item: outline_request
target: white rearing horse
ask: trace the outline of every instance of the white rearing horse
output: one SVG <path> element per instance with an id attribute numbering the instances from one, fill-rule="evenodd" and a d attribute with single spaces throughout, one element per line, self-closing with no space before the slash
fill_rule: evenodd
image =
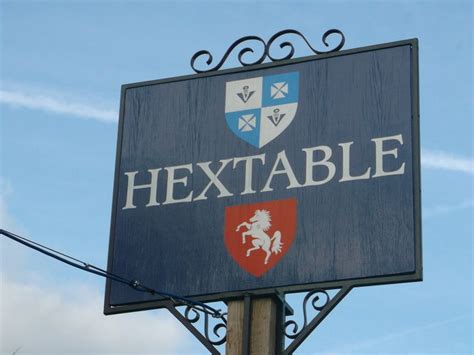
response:
<path id="1" fill-rule="evenodd" d="M 266 233 L 271 226 L 271 218 L 270 213 L 266 210 L 256 210 L 253 217 L 249 218 L 251 223 L 244 222 L 237 226 L 236 231 L 238 232 L 242 227 L 246 227 L 248 230 L 242 233 L 242 244 L 245 244 L 245 237 L 250 235 L 253 239 L 251 240 L 253 247 L 247 250 L 246 254 L 247 258 L 254 251 L 260 249 L 266 252 L 264 264 L 267 264 L 272 253 L 278 254 L 282 250 L 281 233 L 280 231 L 276 231 L 271 238 L 267 233 Z"/>

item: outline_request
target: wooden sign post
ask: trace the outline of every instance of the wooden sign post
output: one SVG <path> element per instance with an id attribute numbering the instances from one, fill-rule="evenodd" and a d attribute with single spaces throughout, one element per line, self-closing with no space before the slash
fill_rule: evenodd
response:
<path id="1" fill-rule="evenodd" d="M 230 301 L 228 304 L 228 315 L 227 332 L 226 355 L 237 355 L 256 354 L 267 355 L 280 354 L 283 350 L 282 322 L 283 318 L 283 304 L 276 298 L 259 298 L 251 299 L 248 295 L 244 300 Z"/>

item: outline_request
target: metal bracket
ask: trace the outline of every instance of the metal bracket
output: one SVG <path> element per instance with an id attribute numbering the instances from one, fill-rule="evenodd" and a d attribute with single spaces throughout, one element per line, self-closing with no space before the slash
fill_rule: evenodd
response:
<path id="1" fill-rule="evenodd" d="M 305 296 L 303 303 L 303 311 L 304 321 L 300 331 L 296 321 L 292 320 L 285 321 L 282 329 L 286 337 L 293 340 L 288 347 L 284 350 L 283 355 L 291 355 L 311 333 L 325 318 L 336 306 L 350 291 L 353 287 L 349 285 L 350 286 L 342 286 L 332 299 L 326 291 L 321 289 L 317 289 L 310 292 Z M 314 317 L 312 321 L 308 323 L 307 306 L 309 300 L 311 300 L 311 304 L 314 310 L 318 311 L 318 314 Z M 291 327 L 291 332 L 286 330 Z M 322 300 L 321 296 L 324 297 Z"/>
<path id="2" fill-rule="evenodd" d="M 276 297 L 281 304 L 282 322 L 281 330 L 283 336 L 293 340 L 287 348 L 282 353 L 282 355 L 291 355 L 348 293 L 349 293 L 353 286 L 350 285 L 341 287 L 337 293 L 331 298 L 327 291 L 322 289 L 318 289 L 308 292 L 303 301 L 303 322 L 301 329 L 295 320 L 285 320 L 289 316 L 294 316 L 294 309 L 286 302 L 284 294 L 277 292 L 271 297 Z M 177 308 L 176 304 L 170 300 L 165 306 L 171 314 L 187 328 L 207 349 L 212 355 L 220 355 L 220 351 L 215 347 L 225 343 L 226 339 L 227 321 L 226 317 L 227 313 L 222 313 L 220 317 L 214 317 L 207 312 L 187 306 L 183 315 Z M 242 348 L 243 354 L 249 354 L 251 327 L 251 294 L 244 294 L 244 309 L 242 341 Z M 307 313 L 308 301 L 318 314 L 308 323 L 308 311 Z M 201 318 L 200 312 L 204 314 L 204 329 L 201 333 L 195 325 Z M 212 328 L 212 332 L 215 339 L 211 339 L 209 334 L 211 329 L 210 318 L 218 319 L 217 323 Z M 283 339 L 276 339 L 277 343 L 281 342 L 283 345 Z M 225 331 L 221 335 L 223 328 Z"/>
<path id="3" fill-rule="evenodd" d="M 165 306 L 171 314 L 187 328 L 209 351 L 212 355 L 220 355 L 220 353 L 215 346 L 224 344 L 226 340 L 226 332 L 220 335 L 221 329 L 227 329 L 227 321 L 226 317 L 227 313 L 222 313 L 220 317 L 214 317 L 208 313 L 204 312 L 200 309 L 192 308 L 191 306 L 187 306 L 184 312 L 184 315 L 178 310 L 176 304 L 170 300 Z M 200 312 L 204 313 L 204 330 L 202 334 L 194 325 L 202 318 Z M 211 326 L 209 317 L 220 320 L 212 328 L 213 333 L 216 338 L 214 340 L 210 338 L 209 331 Z"/>
<path id="4" fill-rule="evenodd" d="M 313 47 L 302 33 L 293 29 L 287 29 L 278 32 L 271 37 L 267 42 L 261 38 L 253 35 L 243 37 L 235 41 L 227 50 L 220 61 L 215 66 L 205 69 L 197 69 L 195 65 L 196 61 L 199 57 L 206 58 L 205 63 L 211 67 L 213 60 L 213 55 L 207 50 L 201 50 L 197 52 L 192 56 L 190 66 L 197 73 L 201 73 L 215 71 L 221 68 L 231 53 L 236 47 L 245 42 L 252 41 L 260 44 L 263 49 L 261 55 L 256 59 L 252 61 L 244 61 L 243 58 L 247 53 L 255 53 L 255 50 L 247 45 L 239 51 L 237 59 L 242 66 L 249 66 L 263 63 L 267 57 L 274 62 L 291 59 L 295 52 L 295 46 L 287 40 L 278 45 L 282 49 L 288 49 L 289 51 L 285 56 L 278 58 L 271 54 L 271 49 L 274 42 L 282 36 L 287 35 L 295 35 L 300 37 L 314 54 L 322 54 L 331 53 L 340 50 L 343 46 L 345 42 L 344 34 L 339 29 L 331 29 L 325 32 L 322 37 L 322 41 L 325 46 L 329 47 L 327 40 L 329 36 L 336 34 L 340 36 L 340 40 L 335 48 L 325 51 L 318 50 Z"/>

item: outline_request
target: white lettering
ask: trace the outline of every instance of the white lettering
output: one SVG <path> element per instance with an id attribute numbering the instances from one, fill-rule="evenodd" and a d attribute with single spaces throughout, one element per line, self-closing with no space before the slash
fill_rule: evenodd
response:
<path id="1" fill-rule="evenodd" d="M 375 173 L 372 177 L 378 177 L 394 175 L 400 175 L 404 174 L 405 162 L 403 162 L 399 169 L 392 171 L 384 171 L 383 162 L 383 157 L 386 155 L 393 155 L 397 160 L 398 156 L 398 149 L 396 148 L 391 150 L 383 151 L 383 142 L 391 140 L 396 140 L 403 146 L 403 138 L 401 134 L 397 135 L 386 137 L 370 139 L 375 143 L 375 156 L 376 160 Z"/>
<path id="2" fill-rule="evenodd" d="M 296 178 L 293 171 L 291 166 L 287 158 L 285 151 L 284 150 L 277 154 L 277 158 L 273 166 L 272 170 L 264 187 L 261 192 L 273 191 L 271 184 L 272 180 L 275 175 L 283 174 L 287 175 L 289 181 L 289 185 L 285 188 L 289 189 L 292 188 L 301 187 Z M 277 170 L 280 163 L 281 162 L 283 166 L 283 170 Z"/>
<path id="3" fill-rule="evenodd" d="M 244 189 L 240 195 L 248 194 L 252 194 L 257 192 L 252 188 L 252 184 L 253 160 L 260 160 L 264 166 L 265 162 L 265 154 L 259 154 L 261 155 L 250 156 L 246 157 L 234 158 L 233 168 L 235 169 L 239 162 L 245 162 L 245 178 Z"/>
<path id="4" fill-rule="evenodd" d="M 201 177 L 192 179 L 196 169 L 192 163 L 162 168 L 167 171 L 166 189 L 163 185 L 161 190 L 167 191 L 162 205 L 190 202 L 209 199 L 207 195 L 210 189 L 214 190 L 217 198 L 234 196 L 219 178 L 227 166 L 232 162 L 233 175 L 226 184 L 232 183 L 232 190 L 241 189 L 240 195 L 254 194 L 258 192 L 268 192 L 273 191 L 274 178 L 278 175 L 285 175 L 289 182 L 285 185 L 285 178 L 278 178 L 274 185 L 277 190 L 316 186 L 325 184 L 331 181 L 336 175 L 336 166 L 332 159 L 333 152 L 330 146 L 321 145 L 302 149 L 305 154 L 305 162 L 301 152 L 298 162 L 289 162 L 285 150 L 280 151 L 274 161 L 272 156 L 268 157 L 264 153 L 257 155 L 224 159 L 217 162 L 200 162 L 196 164 L 209 180 L 199 195 L 188 185 L 190 177 L 194 183 L 200 181 Z M 402 134 L 371 139 L 374 143 L 375 166 L 367 162 L 363 164 L 351 164 L 351 150 L 353 141 L 338 144 L 342 149 L 341 177 L 338 181 L 343 182 L 395 175 L 402 175 L 405 171 L 405 162 L 399 160 L 399 147 L 389 150 L 383 146 L 403 145 L 403 139 Z M 126 200 L 123 209 L 132 209 L 137 208 L 134 203 L 135 190 L 149 189 L 147 192 L 140 192 L 140 196 L 145 193 L 150 193 L 146 207 L 158 206 L 158 182 L 165 184 L 165 179 L 158 179 L 161 168 L 147 170 L 150 175 L 149 183 L 137 185 L 136 178 L 138 171 L 126 172 L 127 180 Z M 300 184 L 292 167 L 295 163 L 305 165 L 305 179 L 304 184 Z M 264 166 L 269 159 L 273 161 L 271 170 L 268 176 L 262 176 L 260 164 Z M 235 175 L 236 169 L 240 167 L 243 171 L 243 181 L 238 181 L 237 176 L 242 176 L 240 172 Z M 266 179 L 264 186 L 260 190 L 262 179 Z M 215 172 L 211 169 L 211 164 L 216 165 Z M 253 182 L 259 182 L 259 186 L 253 186 Z M 363 157 L 372 155 L 364 153 Z"/>
<path id="5" fill-rule="evenodd" d="M 234 159 L 226 159 L 220 160 L 221 166 L 215 174 L 211 171 L 209 167 L 212 162 L 197 163 L 197 164 L 207 176 L 209 179 L 209 183 L 201 193 L 201 194 L 194 198 L 194 201 L 201 200 L 206 200 L 207 198 L 206 193 L 213 184 L 219 191 L 219 195 L 216 197 L 220 198 L 224 197 L 233 196 L 233 194 L 229 192 L 226 188 L 218 178 L 218 177 L 229 162 L 230 162 Z"/>
<path id="6" fill-rule="evenodd" d="M 369 167 L 366 171 L 366 172 L 361 175 L 357 176 L 351 176 L 350 171 L 350 146 L 355 142 L 346 142 L 348 143 L 343 143 L 337 144 L 342 147 L 342 151 L 343 155 L 342 160 L 342 178 L 338 181 L 342 182 L 354 180 L 368 179 L 370 178 L 370 174 L 371 168 Z"/>
<path id="7" fill-rule="evenodd" d="M 306 178 L 304 186 L 311 186 L 320 185 L 324 184 L 328 182 L 334 177 L 336 170 L 335 164 L 328 160 L 332 157 L 332 151 L 330 147 L 326 146 L 317 146 L 315 147 L 302 149 L 306 155 Z M 324 179 L 320 180 L 314 180 L 313 170 L 314 166 L 325 166 L 328 171 L 328 175 Z M 319 161 L 314 162 L 314 152 L 318 150 L 324 153 L 323 159 Z"/>
<path id="8" fill-rule="evenodd" d="M 126 203 L 123 209 L 132 209 L 137 207 L 133 203 L 134 191 L 140 189 L 150 189 L 149 201 L 146 207 L 154 206 L 158 206 L 159 204 L 156 199 L 158 178 L 158 174 L 161 168 L 157 169 L 149 169 L 148 171 L 151 175 L 151 180 L 150 184 L 136 185 L 134 184 L 136 175 L 139 171 L 129 172 L 124 173 L 128 179 L 126 201 Z"/>
<path id="9" fill-rule="evenodd" d="M 167 172 L 167 183 L 166 198 L 163 204 L 168 204 L 184 202 L 188 202 L 192 201 L 193 190 L 186 197 L 179 199 L 175 199 L 173 195 L 174 189 L 174 185 L 179 183 L 187 187 L 187 176 L 177 179 L 175 177 L 175 171 L 181 169 L 187 170 L 191 173 L 193 172 L 192 168 L 192 164 L 187 164 L 178 166 L 170 167 L 166 167 L 165 169 Z"/>

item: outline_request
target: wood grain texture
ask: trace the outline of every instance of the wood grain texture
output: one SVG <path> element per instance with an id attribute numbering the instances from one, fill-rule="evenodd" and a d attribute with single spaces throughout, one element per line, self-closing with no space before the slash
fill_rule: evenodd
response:
<path id="1" fill-rule="evenodd" d="M 110 271 L 152 287 L 185 296 L 202 296 L 232 291 L 251 290 L 414 273 L 416 266 L 413 167 L 411 45 L 395 47 L 257 70 L 128 88 L 124 95 L 123 128 L 118 175 L 117 204 L 114 208 L 112 261 Z M 296 237 L 288 252 L 275 267 L 260 277 L 249 275 L 236 264 L 226 249 L 224 241 L 224 210 L 229 206 L 295 197 L 298 202 Z M 258 149 L 237 138 L 225 124 L 225 86 L 227 81 L 284 73 L 297 70 L 300 74 L 300 94 L 295 119 L 283 133 L 265 147 Z M 210 188 L 207 200 L 146 208 L 149 196 L 146 190 L 136 190 L 135 198 L 136 209 L 123 210 L 126 196 L 127 177 L 124 172 L 137 171 L 136 184 L 149 183 L 147 170 L 193 163 L 194 173 L 188 175 L 188 186 L 176 185 L 176 197 L 185 197 L 191 190 L 200 191 L 207 185 L 207 177 L 195 166 L 197 162 L 212 161 L 211 167 L 215 172 L 221 159 L 254 155 L 266 153 L 267 163 L 255 170 L 252 183 L 259 193 L 242 195 L 244 177 L 243 169 L 225 169 L 219 178 L 235 194 L 225 198 L 217 198 L 218 189 Z M 300 183 L 304 182 L 305 166 L 303 148 L 327 144 L 333 149 L 332 162 L 338 167 L 335 177 L 325 185 L 287 190 L 288 179 L 283 175 L 276 176 L 272 184 L 273 192 L 261 192 L 278 153 L 284 150 Z M 403 134 L 404 145 L 387 144 L 387 149 L 398 147 L 398 159 L 385 159 L 385 169 L 394 171 L 402 160 L 406 165 L 405 174 L 401 175 L 340 183 L 342 159 L 339 143 L 354 141 L 351 151 L 351 171 L 353 175 L 360 175 L 369 167 L 374 168 L 374 148 L 371 138 Z M 153 300 L 153 296 L 110 282 L 110 304 L 124 304 Z M 166 193 L 166 173 L 162 170 L 159 176 L 158 201 L 163 203 Z M 315 171 L 315 178 L 324 177 L 324 168 Z"/>
<path id="2" fill-rule="evenodd" d="M 227 322 L 226 355 L 242 355 L 242 342 L 243 330 L 244 308 L 244 301 L 239 300 L 237 301 L 232 301 L 228 302 L 228 306 L 227 311 L 228 313 Z"/>
<path id="3" fill-rule="evenodd" d="M 250 338 L 249 343 L 250 355 L 272 355 L 276 354 L 276 342 L 278 337 L 277 333 L 279 324 L 277 318 L 279 314 L 276 301 L 272 298 L 258 298 L 252 300 L 250 323 Z M 249 355 L 242 352 L 242 341 L 244 322 L 244 301 L 231 301 L 228 304 L 227 343 L 226 344 L 226 355 Z"/>
<path id="4" fill-rule="evenodd" d="M 273 299 L 269 298 L 252 299 L 251 327 L 250 348 L 250 354 L 255 355 L 259 354 L 264 355 L 272 355 L 276 353 L 275 348 L 277 326 L 279 325 L 277 322 L 277 304 Z"/>

